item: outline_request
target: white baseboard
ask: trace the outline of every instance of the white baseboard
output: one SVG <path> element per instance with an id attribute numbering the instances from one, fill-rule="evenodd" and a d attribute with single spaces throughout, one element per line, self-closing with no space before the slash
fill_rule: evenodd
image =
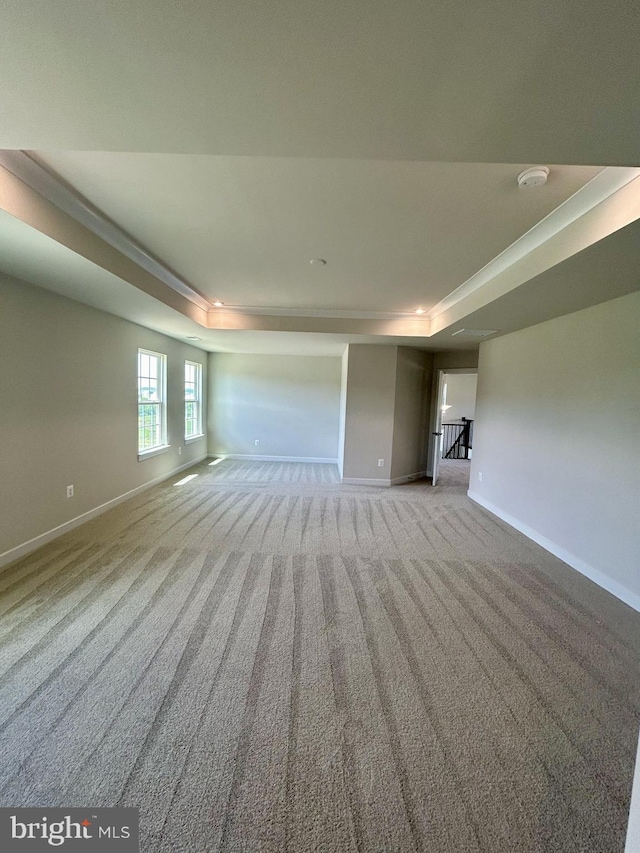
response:
<path id="1" fill-rule="evenodd" d="M 208 454 L 210 458 L 221 458 L 235 460 L 264 461 L 279 462 L 309 463 L 330 464 L 338 464 L 337 458 L 309 457 L 279 456 L 243 454 L 215 453 Z"/>
<path id="2" fill-rule="evenodd" d="M 391 485 L 399 485 L 425 478 L 426 476 L 426 471 L 420 471 L 409 475 L 405 475 L 391 479 L 390 482 Z"/>
<path id="3" fill-rule="evenodd" d="M 178 467 L 169 472 L 104 503 L 26 542 L 0 554 L 0 568 L 26 555 L 121 503 L 197 464 L 207 458 L 206 453 L 197 458 Z"/>
<path id="4" fill-rule="evenodd" d="M 390 479 L 378 479 L 356 478 L 346 478 L 342 477 L 341 483 L 347 485 L 365 485 L 383 487 L 388 487 L 392 484 Z"/>
<path id="5" fill-rule="evenodd" d="M 404 484 L 410 482 L 420 479 L 426 476 L 426 471 L 421 471 L 409 475 L 405 475 L 391 479 L 348 478 L 341 478 L 342 484 L 349 485 L 363 485 L 383 487 L 387 487 Z"/>
<path id="6" fill-rule="evenodd" d="M 561 560 L 640 613 L 640 596 L 632 592 L 602 572 L 547 538 L 535 530 L 509 514 L 471 490 L 467 492 L 469 498 L 495 515 Z"/>

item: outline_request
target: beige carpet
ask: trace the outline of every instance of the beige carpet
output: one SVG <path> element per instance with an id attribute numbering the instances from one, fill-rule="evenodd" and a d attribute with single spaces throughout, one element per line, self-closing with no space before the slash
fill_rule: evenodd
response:
<path id="1" fill-rule="evenodd" d="M 444 478 L 435 489 L 421 482 L 391 489 L 340 486 L 333 466 L 237 462 L 195 466 L 196 478 L 178 487 L 169 480 L 11 566 L 0 577 L 0 754 L 2 758 L 0 805 L 139 806 L 144 851 L 245 851 L 249 853 L 363 851 L 622 853 L 640 712 L 638 615 L 467 499 L 464 487 Z"/>
<path id="2" fill-rule="evenodd" d="M 471 464 L 470 460 L 451 460 L 443 459 L 439 461 L 437 482 L 438 486 L 464 486 L 465 491 L 469 488 L 470 468 Z"/>

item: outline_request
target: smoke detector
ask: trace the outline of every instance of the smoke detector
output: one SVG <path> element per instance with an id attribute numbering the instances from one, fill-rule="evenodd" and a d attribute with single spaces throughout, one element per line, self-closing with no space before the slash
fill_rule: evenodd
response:
<path id="1" fill-rule="evenodd" d="M 545 167 L 535 167 L 524 170 L 522 173 L 520 173 L 517 179 L 519 187 L 524 188 L 530 188 L 544 185 L 547 181 L 549 173 L 549 168 Z"/>

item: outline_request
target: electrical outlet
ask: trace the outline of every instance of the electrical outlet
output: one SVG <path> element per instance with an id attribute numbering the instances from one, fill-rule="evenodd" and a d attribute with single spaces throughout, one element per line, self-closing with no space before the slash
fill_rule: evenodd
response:
<path id="1" fill-rule="evenodd" d="M 384 459 L 378 459 L 378 467 L 384 467 Z"/>
<path id="2" fill-rule="evenodd" d="M 260 441 L 259 439 L 255 439 L 254 444 L 255 446 L 259 446 L 260 445 Z"/>
<path id="3" fill-rule="evenodd" d="M 482 481 L 483 477 L 483 476 L 482 472 L 478 472 L 478 481 Z"/>
<path id="4" fill-rule="evenodd" d="M 178 455 L 181 455 L 182 453 L 182 446 L 179 446 L 178 449 Z"/>
<path id="5" fill-rule="evenodd" d="M 74 485 L 68 485 L 66 490 L 67 498 L 72 498 L 74 495 Z"/>

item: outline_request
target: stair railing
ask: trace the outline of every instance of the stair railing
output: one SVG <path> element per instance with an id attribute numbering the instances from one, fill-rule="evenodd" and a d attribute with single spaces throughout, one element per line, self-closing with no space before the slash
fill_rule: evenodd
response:
<path id="1" fill-rule="evenodd" d="M 462 417 L 462 423 L 452 423 L 442 424 L 444 433 L 443 442 L 443 458 L 450 459 L 469 459 L 469 452 L 472 448 L 473 421 Z"/>

